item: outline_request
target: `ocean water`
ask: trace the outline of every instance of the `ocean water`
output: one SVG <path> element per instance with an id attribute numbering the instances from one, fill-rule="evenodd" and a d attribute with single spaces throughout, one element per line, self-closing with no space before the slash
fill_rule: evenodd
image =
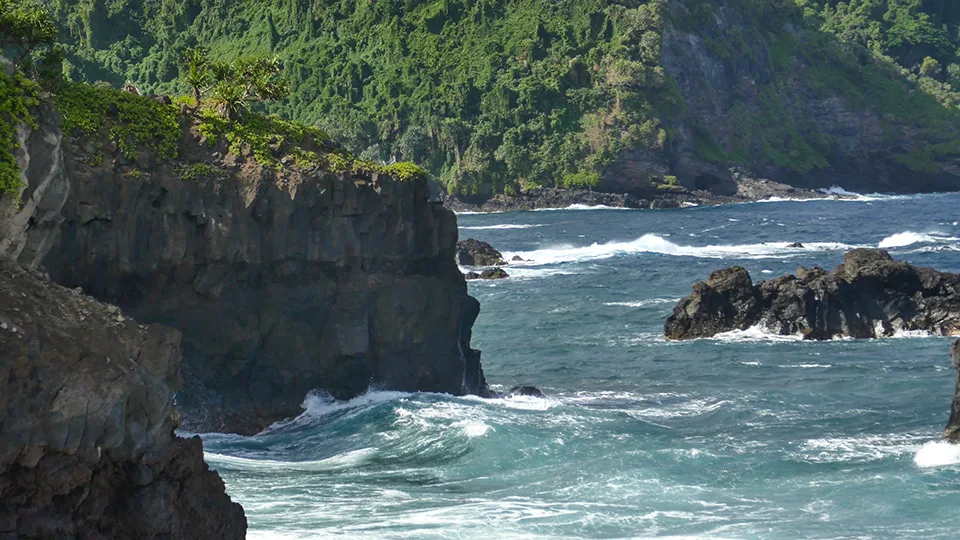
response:
<path id="1" fill-rule="evenodd" d="M 460 216 L 461 238 L 474 237 L 531 261 L 510 266 L 511 279 L 469 285 L 484 307 L 474 332 L 488 379 L 494 385 L 534 384 L 549 398 L 482 399 L 377 391 L 341 404 L 317 395 L 306 397 L 304 414 L 253 437 L 204 435 L 208 462 L 223 475 L 229 494 L 246 508 L 252 538 L 636 538 L 659 537 L 744 538 L 957 538 L 960 527 L 960 448 L 938 442 L 949 412 L 954 383 L 946 339 L 920 335 L 874 340 L 809 343 L 752 330 L 684 343 L 665 342 L 661 329 L 675 302 L 715 268 L 739 263 L 758 280 L 794 272 L 798 265 L 833 267 L 854 246 L 884 246 L 898 259 L 960 273 L 960 194 L 862 198 L 853 201 L 769 202 L 660 211 L 581 209 Z M 806 249 L 786 248 L 799 240 Z"/>

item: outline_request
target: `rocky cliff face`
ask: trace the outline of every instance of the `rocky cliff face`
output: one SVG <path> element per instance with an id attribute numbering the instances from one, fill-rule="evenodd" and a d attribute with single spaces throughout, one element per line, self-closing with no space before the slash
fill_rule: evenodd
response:
<path id="1" fill-rule="evenodd" d="M 903 77 L 875 60 L 865 51 L 843 50 L 835 38 L 807 28 L 787 15 L 788 9 L 735 0 L 714 0 L 708 4 L 686 0 L 669 0 L 662 38 L 662 67 L 676 83 L 684 104 L 684 112 L 668 122 L 673 136 L 663 150 L 637 149 L 624 151 L 604 172 L 602 190 L 630 193 L 639 197 L 654 196 L 649 179 L 675 175 L 684 186 L 730 196 L 738 190 L 734 164 L 754 177 L 765 178 L 802 188 L 822 188 L 838 185 L 861 192 L 907 192 L 952 191 L 960 189 L 960 168 L 955 159 L 939 155 L 934 145 L 956 141 L 955 127 L 947 119 L 952 113 L 934 103 L 934 98 L 915 89 Z"/>
<path id="2" fill-rule="evenodd" d="M 885 250 L 857 249 L 847 253 L 842 264 L 830 272 L 819 268 L 799 269 L 796 276 L 786 276 L 754 284 L 748 272 L 743 267 L 731 267 L 714 272 L 707 281 L 694 284 L 692 295 L 680 300 L 664 327 L 666 338 L 676 340 L 709 337 L 725 331 L 742 330 L 758 325 L 776 334 L 785 335 L 801 334 L 807 339 L 830 339 L 837 337 L 871 338 L 889 336 L 898 331 L 920 330 L 947 336 L 960 335 L 960 275 L 942 272 L 894 261 Z"/>
<path id="3" fill-rule="evenodd" d="M 950 418 L 944 433 L 944 437 L 950 441 L 956 443 L 960 443 L 960 339 L 953 343 L 951 350 L 953 368 L 958 371 L 958 376 L 956 389 L 952 404 Z"/>
<path id="4" fill-rule="evenodd" d="M 0 260 L 0 538 L 244 538 L 246 525 L 242 509 L 226 496 L 221 478 L 204 465 L 200 439 L 181 439 L 173 435 L 179 418 L 173 404 L 173 392 L 179 389 L 180 333 L 158 325 L 141 326 L 114 307 L 101 304 L 77 292 L 52 284 L 47 278 L 13 263 Z"/>
<path id="5" fill-rule="evenodd" d="M 59 113 L 54 105 L 48 101 L 43 101 L 36 112 L 37 128 L 22 123 L 17 130 L 18 147 L 15 152 L 24 185 L 19 201 L 12 195 L 0 196 L 0 258 L 14 259 L 31 268 L 37 268 L 58 237 L 62 217 L 60 211 L 68 195 L 70 183 L 65 171 Z"/>
<path id="6" fill-rule="evenodd" d="M 373 386 L 398 390 L 484 394 L 486 389 L 477 351 L 470 349 L 471 328 L 479 309 L 453 259 L 458 234 L 455 214 L 431 201 L 426 179 L 400 181 L 373 173 L 366 176 L 339 175 L 313 169 L 259 167 L 250 156 L 235 156 L 224 146 L 210 148 L 186 129 L 180 163 L 158 162 L 146 152 L 133 164 L 103 144 L 102 160 L 89 159 L 87 142 L 72 138 L 65 154 L 73 188 L 64 209 L 61 242 L 46 261 L 55 280 L 117 304 L 139 321 L 167 324 L 183 332 L 185 389 L 177 399 L 189 429 L 253 433 L 272 422 L 299 413 L 302 400 L 310 390 L 325 390 L 337 398 L 351 398 Z M 184 170 L 203 163 L 208 177 L 187 179 Z"/>

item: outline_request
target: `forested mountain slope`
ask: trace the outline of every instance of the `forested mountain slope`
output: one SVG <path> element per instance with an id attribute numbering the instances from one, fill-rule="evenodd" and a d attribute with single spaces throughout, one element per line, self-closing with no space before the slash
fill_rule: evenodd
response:
<path id="1" fill-rule="evenodd" d="M 956 53 L 958 8 L 945 1 L 835 0 L 279 0 L 51 0 L 68 52 L 67 74 L 74 79 L 119 85 L 130 79 L 149 92 L 185 93 L 176 81 L 181 50 L 198 43 L 211 47 L 214 56 L 230 58 L 242 53 L 274 53 L 284 61 L 294 90 L 288 100 L 270 105 L 271 111 L 319 125 L 347 147 L 371 160 L 412 160 L 421 163 L 452 192 L 478 199 L 535 185 L 580 186 L 645 195 L 675 184 L 723 191 L 733 189 L 731 168 L 805 187 L 838 185 L 869 191 L 918 191 L 960 189 L 960 116 L 949 80 L 960 73 Z"/>

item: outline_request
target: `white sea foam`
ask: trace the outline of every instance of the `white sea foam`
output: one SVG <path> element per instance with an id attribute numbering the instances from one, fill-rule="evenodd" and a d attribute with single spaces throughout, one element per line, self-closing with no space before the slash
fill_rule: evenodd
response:
<path id="1" fill-rule="evenodd" d="M 960 464 L 960 445 L 949 443 L 945 441 L 934 441 L 924 444 L 916 453 L 914 459 L 915 464 L 919 467 L 924 468 L 928 468 L 948 466 Z"/>
<path id="2" fill-rule="evenodd" d="M 621 207 L 615 207 L 604 205 L 594 205 L 574 204 L 569 206 L 561 208 L 539 208 L 534 211 L 561 211 L 565 210 L 578 211 L 607 210 L 635 210 L 631 208 Z"/>
<path id="3" fill-rule="evenodd" d="M 299 472 L 332 471 L 353 468 L 367 463 L 377 450 L 373 448 L 364 448 L 343 453 L 325 459 L 299 462 L 293 461 L 283 461 L 260 459 L 255 459 L 211 453 L 204 453 L 205 460 L 216 466 L 247 470 Z"/>
<path id="4" fill-rule="evenodd" d="M 378 404 L 390 401 L 409 398 L 412 394 L 402 392 L 390 391 L 380 391 L 372 390 L 362 395 L 347 401 L 338 401 L 323 393 L 311 392 L 306 396 L 301 406 L 305 411 L 293 419 L 276 422 L 261 433 L 266 434 L 295 425 L 312 422 L 315 418 L 336 413 L 356 414 Z"/>
<path id="5" fill-rule="evenodd" d="M 455 423 L 453 426 L 460 427 L 465 435 L 469 438 L 474 438 L 483 436 L 492 429 L 489 425 L 481 421 L 464 421 Z"/>
<path id="6" fill-rule="evenodd" d="M 624 242 L 595 243 L 589 246 L 581 246 L 561 245 L 532 251 L 504 253 L 505 257 L 511 258 L 517 254 L 526 261 L 516 266 L 537 265 L 604 259 L 624 254 L 655 253 L 664 255 L 719 259 L 732 258 L 752 259 L 775 258 L 783 258 L 794 254 L 821 251 L 845 251 L 859 246 L 833 242 L 816 242 L 804 244 L 806 249 L 788 247 L 792 242 L 776 242 L 757 244 L 692 246 L 676 244 L 656 234 L 647 234 L 635 240 Z"/>
<path id="7" fill-rule="evenodd" d="M 720 333 L 708 339 L 724 342 L 732 342 L 736 343 L 747 342 L 788 342 L 803 341 L 802 335 L 782 335 L 776 334 L 758 325 L 749 328 L 745 330 L 736 330 Z"/>
<path id="8" fill-rule="evenodd" d="M 919 233 L 911 231 L 906 231 L 886 237 L 877 246 L 882 249 L 887 249 L 904 247 L 920 243 L 931 244 L 956 241 L 960 240 L 960 238 L 952 237 L 935 233 Z"/>
<path id="9" fill-rule="evenodd" d="M 837 195 L 855 197 L 862 197 L 862 195 L 858 193 L 849 191 L 845 189 L 841 186 L 834 185 L 829 188 L 822 188 L 817 190 L 825 194 L 832 195 Z"/>
<path id="10" fill-rule="evenodd" d="M 616 302 L 604 303 L 605 306 L 615 306 L 636 308 L 650 306 L 654 305 L 673 304 L 681 300 L 677 298 L 654 298 L 645 300 L 625 302 Z"/>
<path id="11" fill-rule="evenodd" d="M 497 224 L 499 225 L 477 226 L 460 226 L 460 230 L 503 230 L 524 229 L 542 227 L 544 224 Z"/>
<path id="12" fill-rule="evenodd" d="M 801 445 L 796 457 L 804 462 L 822 463 L 866 462 L 913 453 L 920 449 L 920 441 L 924 440 L 927 436 L 915 434 L 891 434 L 887 435 L 867 435 L 847 437 L 830 437 L 807 440 Z"/>

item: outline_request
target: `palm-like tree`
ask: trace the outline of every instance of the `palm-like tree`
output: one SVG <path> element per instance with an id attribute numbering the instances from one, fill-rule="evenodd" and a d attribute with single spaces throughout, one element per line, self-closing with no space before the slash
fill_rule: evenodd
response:
<path id="1" fill-rule="evenodd" d="M 186 84 L 191 87 L 195 103 L 195 107 L 199 108 L 201 104 L 202 94 L 212 80 L 212 75 L 209 60 L 209 51 L 204 47 L 197 45 L 184 51 L 181 62 L 184 68 L 183 79 Z"/>

